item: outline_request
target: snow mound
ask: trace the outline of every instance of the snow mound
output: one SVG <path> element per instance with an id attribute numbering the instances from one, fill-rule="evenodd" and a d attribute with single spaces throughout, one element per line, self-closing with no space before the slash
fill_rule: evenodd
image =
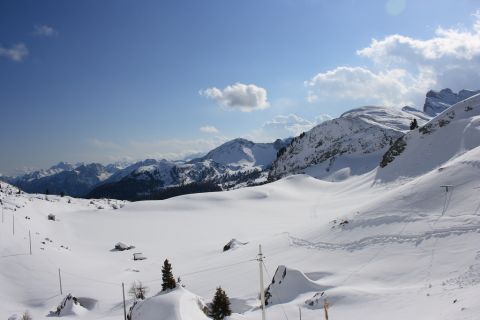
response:
<path id="1" fill-rule="evenodd" d="M 182 287 L 179 287 L 171 291 L 163 292 L 139 302 L 134 305 L 130 312 L 130 319 L 141 320 L 156 320 L 160 319 L 165 320 L 210 320 L 203 311 L 206 306 L 202 299 Z"/>
<path id="2" fill-rule="evenodd" d="M 287 268 L 286 266 L 280 265 L 277 269 L 273 278 L 265 293 L 266 305 L 283 304 L 296 299 L 300 295 L 307 293 L 323 291 L 328 287 L 322 286 L 311 280 L 302 272 L 295 269 Z"/>
<path id="3" fill-rule="evenodd" d="M 60 305 L 58 305 L 56 310 L 55 311 L 51 311 L 50 315 L 53 316 L 59 316 L 82 315 L 89 311 L 88 310 L 88 309 L 81 305 L 80 301 L 75 297 L 70 294 L 68 294 L 62 301 Z"/>

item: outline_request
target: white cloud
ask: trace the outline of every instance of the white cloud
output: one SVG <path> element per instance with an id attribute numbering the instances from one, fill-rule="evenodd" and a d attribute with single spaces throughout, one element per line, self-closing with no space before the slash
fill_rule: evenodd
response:
<path id="1" fill-rule="evenodd" d="M 193 154 L 200 154 L 205 153 L 225 142 L 229 140 L 227 137 L 216 136 L 209 139 L 164 139 L 143 141 L 139 140 L 129 140 L 121 143 L 103 140 L 95 138 L 88 140 L 89 145 L 94 148 L 92 154 L 97 154 L 96 149 L 100 149 L 103 160 L 108 161 L 112 161 L 120 159 L 128 159 L 137 160 L 149 158 L 175 160 L 183 159 Z"/>
<path id="2" fill-rule="evenodd" d="M 403 69 L 388 69 L 384 71 L 380 71 L 376 73 L 367 68 L 361 67 L 339 67 L 333 70 L 318 74 L 310 80 L 306 82 L 309 92 L 307 99 L 309 102 L 313 102 L 320 98 L 326 98 L 333 97 L 341 99 L 368 101 L 390 106 L 402 106 L 414 103 L 414 99 L 425 95 L 433 83 L 432 79 L 428 78 L 430 74 L 425 70 L 425 72 L 414 76 Z"/>
<path id="3" fill-rule="evenodd" d="M 19 43 L 14 45 L 10 48 L 6 48 L 2 46 L 0 46 L 0 57 L 5 57 L 11 60 L 18 62 L 22 61 L 28 54 L 29 53 L 27 48 L 25 44 L 21 43 Z"/>
<path id="4" fill-rule="evenodd" d="M 266 89 L 257 86 L 253 84 L 249 84 L 235 83 L 224 88 L 223 90 L 215 87 L 208 88 L 200 91 L 200 94 L 206 97 L 214 100 L 221 105 L 228 109 L 235 110 L 239 110 L 243 112 L 251 112 L 251 111 L 264 109 L 269 107 L 269 103 L 267 99 L 267 93 Z"/>
<path id="5" fill-rule="evenodd" d="M 199 128 L 200 131 L 206 133 L 218 133 L 219 131 L 216 127 L 207 125 L 208 126 L 203 126 Z"/>
<path id="6" fill-rule="evenodd" d="M 464 88 L 471 89 L 478 89 L 480 81 L 480 16 L 477 12 L 474 16 L 475 21 L 470 28 L 448 28 L 438 27 L 430 39 L 418 39 L 398 34 L 390 35 L 380 40 L 373 39 L 369 46 L 357 51 L 358 55 L 367 59 L 372 63 L 372 67 L 350 67 L 342 66 L 316 75 L 305 83 L 309 89 L 307 100 L 311 102 L 321 99 L 328 99 L 332 98 L 359 101 L 365 103 L 401 106 L 408 104 L 421 105 L 425 94 L 430 89 L 439 89 L 447 87 L 457 90 Z"/>
<path id="7" fill-rule="evenodd" d="M 40 36 L 44 36 L 49 37 L 58 35 L 58 31 L 56 30 L 52 27 L 45 25 L 35 25 L 34 28 L 33 35 Z"/>
<path id="8" fill-rule="evenodd" d="M 326 114 L 320 115 L 311 120 L 305 119 L 295 114 L 289 114 L 287 115 L 277 115 L 271 120 L 264 123 L 260 129 L 254 131 L 250 138 L 259 141 L 272 141 L 279 138 L 285 138 L 299 135 L 300 134 L 309 130 L 320 123 L 324 121 L 332 119 L 332 117 Z"/>

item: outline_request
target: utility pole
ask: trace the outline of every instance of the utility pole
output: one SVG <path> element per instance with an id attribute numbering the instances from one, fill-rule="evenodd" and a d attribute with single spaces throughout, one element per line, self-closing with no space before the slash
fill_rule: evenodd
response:
<path id="1" fill-rule="evenodd" d="M 62 283 L 61 276 L 61 272 L 60 268 L 58 268 L 59 282 L 60 292 L 62 296 L 63 294 Z"/>
<path id="2" fill-rule="evenodd" d="M 32 251 L 31 236 L 31 232 L 29 229 L 29 241 L 30 255 L 32 255 Z"/>
<path id="3" fill-rule="evenodd" d="M 127 320 L 126 310 L 125 295 L 124 287 L 124 283 L 122 281 L 122 285 L 123 301 L 124 316 L 124 320 Z"/>
<path id="4" fill-rule="evenodd" d="M 324 307 L 325 319 L 328 320 L 329 318 L 328 312 L 329 304 L 325 298 L 324 300 Z"/>
<path id="5" fill-rule="evenodd" d="M 264 288 L 263 271 L 263 257 L 261 245 L 259 245 L 259 250 L 258 259 L 259 263 L 260 279 L 260 294 L 261 302 L 262 316 L 262 320 L 264 320 L 266 319 L 265 310 L 265 292 Z"/>

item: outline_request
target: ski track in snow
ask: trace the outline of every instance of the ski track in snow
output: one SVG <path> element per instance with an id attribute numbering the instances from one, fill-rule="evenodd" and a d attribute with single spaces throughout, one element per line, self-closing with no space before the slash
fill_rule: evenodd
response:
<path id="1" fill-rule="evenodd" d="M 399 244 L 408 243 L 413 243 L 417 246 L 422 242 L 430 239 L 445 238 L 451 236 L 459 236 L 464 234 L 473 232 L 480 233 L 480 225 L 474 225 L 472 226 L 461 226 L 434 230 L 423 233 L 406 235 L 402 234 L 381 235 L 366 237 L 356 241 L 345 243 L 313 242 L 308 240 L 295 237 L 288 234 L 289 239 L 292 246 L 304 247 L 309 249 L 328 250 L 341 250 L 354 251 L 363 249 L 370 246 L 379 245 L 385 245 L 395 243 Z"/>

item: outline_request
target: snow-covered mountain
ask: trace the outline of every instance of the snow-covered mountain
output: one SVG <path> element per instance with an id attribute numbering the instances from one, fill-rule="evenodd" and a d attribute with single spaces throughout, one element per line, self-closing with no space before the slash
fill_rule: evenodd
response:
<path id="1" fill-rule="evenodd" d="M 241 138 L 230 141 L 212 150 L 205 156 L 188 161 L 176 161 L 148 159 L 131 164 L 124 161 L 104 166 L 98 163 L 73 165 L 62 162 L 46 170 L 40 170 L 16 177 L 2 177 L 3 180 L 15 185 L 28 192 L 43 193 L 47 191 L 53 194 L 63 193 L 74 196 L 105 197 L 115 197 L 123 199 L 139 199 L 166 188 L 191 184 L 206 184 L 220 185 L 225 188 L 241 187 L 266 181 L 267 174 L 266 170 L 275 159 L 278 150 L 290 142 L 290 139 L 276 141 L 272 143 L 257 143 Z"/>
<path id="2" fill-rule="evenodd" d="M 107 167 L 97 163 L 72 165 L 62 162 L 46 170 L 41 170 L 17 177 L 3 179 L 27 192 L 36 193 L 43 193 L 47 192 L 53 194 L 60 194 L 62 193 L 74 196 L 83 196 L 95 186 L 109 178 L 115 172 L 120 169 L 112 165 Z"/>
<path id="3" fill-rule="evenodd" d="M 290 145 L 280 151 L 270 171 L 270 179 L 275 180 L 284 176 L 296 173 L 306 173 L 318 178 L 330 180 L 340 180 L 370 171 L 376 167 L 383 155 L 397 139 L 409 130 L 413 118 L 421 125 L 431 118 L 417 110 L 409 107 L 398 110 L 393 108 L 369 106 L 352 110 L 344 113 L 338 118 L 323 122 L 307 132 L 293 139 Z"/>
<path id="4" fill-rule="evenodd" d="M 378 172 L 378 180 L 394 180 L 400 177 L 409 177 L 421 175 L 434 169 L 443 170 L 448 170 L 448 167 L 441 167 L 447 160 L 459 157 L 480 145 L 480 93 L 450 107 L 426 124 L 417 129 L 411 131 L 397 140 L 385 154 L 380 164 L 381 168 Z M 470 163 L 473 167 L 478 166 L 479 161 Z"/>
<path id="5" fill-rule="evenodd" d="M 108 179 L 91 190 L 88 196 L 96 198 L 105 197 L 133 200 L 145 198 L 163 198 L 163 189 L 177 187 L 179 193 L 205 190 L 210 191 L 215 190 L 235 188 L 266 182 L 267 177 L 267 170 L 275 159 L 278 151 L 289 143 L 290 139 L 283 140 L 279 139 L 272 143 L 257 143 L 244 139 L 239 138 L 227 142 L 209 152 L 205 156 L 186 162 L 148 159 L 134 164 L 115 173 Z M 197 185 L 193 190 L 191 185 Z M 183 186 L 188 186 L 182 191 Z"/>
<path id="6" fill-rule="evenodd" d="M 428 114 L 428 115 L 433 117 L 439 114 L 456 103 L 466 99 L 480 92 L 480 91 L 462 90 L 455 94 L 451 89 L 447 88 L 439 91 L 430 90 L 427 94 L 423 108 L 424 113 Z"/>
<path id="7" fill-rule="evenodd" d="M 205 156 L 191 161 L 192 163 L 210 160 L 222 165 L 227 166 L 233 169 L 238 168 L 258 168 L 263 169 L 271 165 L 276 158 L 276 152 L 285 145 L 285 141 L 279 139 L 273 143 L 255 143 L 246 139 L 238 138 L 225 143 L 209 152 Z"/>

